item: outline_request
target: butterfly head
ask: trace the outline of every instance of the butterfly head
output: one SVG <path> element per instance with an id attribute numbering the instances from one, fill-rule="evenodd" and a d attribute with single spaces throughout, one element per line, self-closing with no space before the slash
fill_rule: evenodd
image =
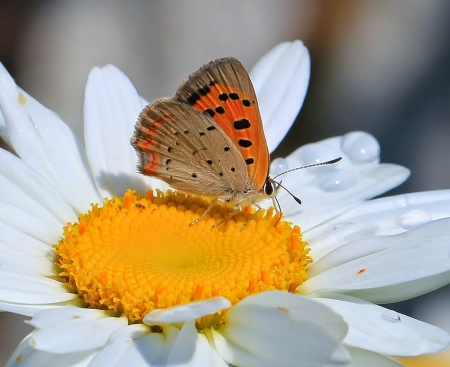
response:
<path id="1" fill-rule="evenodd" d="M 274 180 L 268 176 L 266 179 L 265 183 L 262 190 L 264 194 L 267 198 L 272 198 L 276 197 L 281 186 L 281 182 L 278 182 Z"/>

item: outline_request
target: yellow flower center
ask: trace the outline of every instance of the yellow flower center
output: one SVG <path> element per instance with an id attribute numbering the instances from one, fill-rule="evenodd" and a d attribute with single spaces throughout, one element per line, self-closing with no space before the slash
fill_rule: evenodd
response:
<path id="1" fill-rule="evenodd" d="M 80 215 L 78 223 L 69 223 L 64 229 L 64 237 L 55 247 L 62 276 L 72 291 L 80 294 L 91 308 L 108 309 L 127 316 L 131 322 L 140 321 L 147 313 L 156 308 L 163 308 L 218 296 L 226 297 L 233 305 L 249 295 L 273 289 L 293 292 L 307 278 L 306 265 L 311 262 L 306 245 L 301 239 L 300 228 L 280 220 L 279 214 L 273 216 L 273 208 L 266 213 L 263 209 L 255 215 L 251 206 L 218 226 L 212 226 L 226 218 L 232 208 L 222 204 L 215 205 L 207 215 L 195 225 L 189 225 L 204 212 L 209 203 L 204 199 L 170 191 L 164 194 L 158 190 L 155 197 L 151 190 L 144 197 L 130 190 L 121 198 L 106 199 L 101 207 L 94 203 L 88 213 Z"/>

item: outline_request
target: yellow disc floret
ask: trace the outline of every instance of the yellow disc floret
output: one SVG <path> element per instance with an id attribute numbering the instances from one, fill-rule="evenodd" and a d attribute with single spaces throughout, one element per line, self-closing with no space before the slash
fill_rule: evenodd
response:
<path id="1" fill-rule="evenodd" d="M 204 199 L 170 191 L 166 193 L 149 191 L 144 197 L 129 189 L 122 198 L 106 199 L 101 207 L 94 203 L 88 213 L 80 215 L 78 223 L 69 223 L 64 229 L 63 239 L 55 246 L 60 274 L 67 282 L 72 291 L 80 294 L 89 307 L 112 310 L 119 314 L 125 314 L 131 322 L 142 320 L 149 311 L 217 296 L 225 297 L 235 304 L 249 295 L 273 289 L 293 292 L 307 278 L 306 267 L 311 261 L 305 242 L 301 241 L 300 228 L 280 220 L 279 214 L 273 216 L 273 209 L 266 212 L 262 210 L 255 215 L 252 210 L 247 209 L 218 226 L 213 226 L 226 218 L 232 208 L 218 204 L 204 218 L 194 225 L 189 225 L 208 208 L 208 202 Z"/>

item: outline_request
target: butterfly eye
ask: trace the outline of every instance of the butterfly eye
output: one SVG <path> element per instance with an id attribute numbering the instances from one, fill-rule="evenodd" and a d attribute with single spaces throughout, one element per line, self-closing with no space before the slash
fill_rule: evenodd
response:
<path id="1" fill-rule="evenodd" d="M 274 187 L 273 182 L 268 179 L 267 179 L 265 183 L 264 189 L 264 193 L 268 196 L 270 196 L 272 195 L 274 191 Z"/>

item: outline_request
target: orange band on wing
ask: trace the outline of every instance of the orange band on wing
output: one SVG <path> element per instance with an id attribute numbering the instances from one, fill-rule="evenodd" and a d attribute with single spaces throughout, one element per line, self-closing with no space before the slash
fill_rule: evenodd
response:
<path id="1" fill-rule="evenodd" d="M 269 155 L 260 117 L 257 101 L 247 96 L 245 92 L 237 90 L 233 90 L 231 86 L 215 83 L 207 87 L 203 87 L 201 93 L 194 95 L 190 102 L 195 102 L 192 107 L 203 113 L 209 115 L 231 139 L 240 151 L 247 165 L 249 176 L 252 178 L 257 189 L 261 189 L 265 182 L 268 174 L 269 164 Z"/>

